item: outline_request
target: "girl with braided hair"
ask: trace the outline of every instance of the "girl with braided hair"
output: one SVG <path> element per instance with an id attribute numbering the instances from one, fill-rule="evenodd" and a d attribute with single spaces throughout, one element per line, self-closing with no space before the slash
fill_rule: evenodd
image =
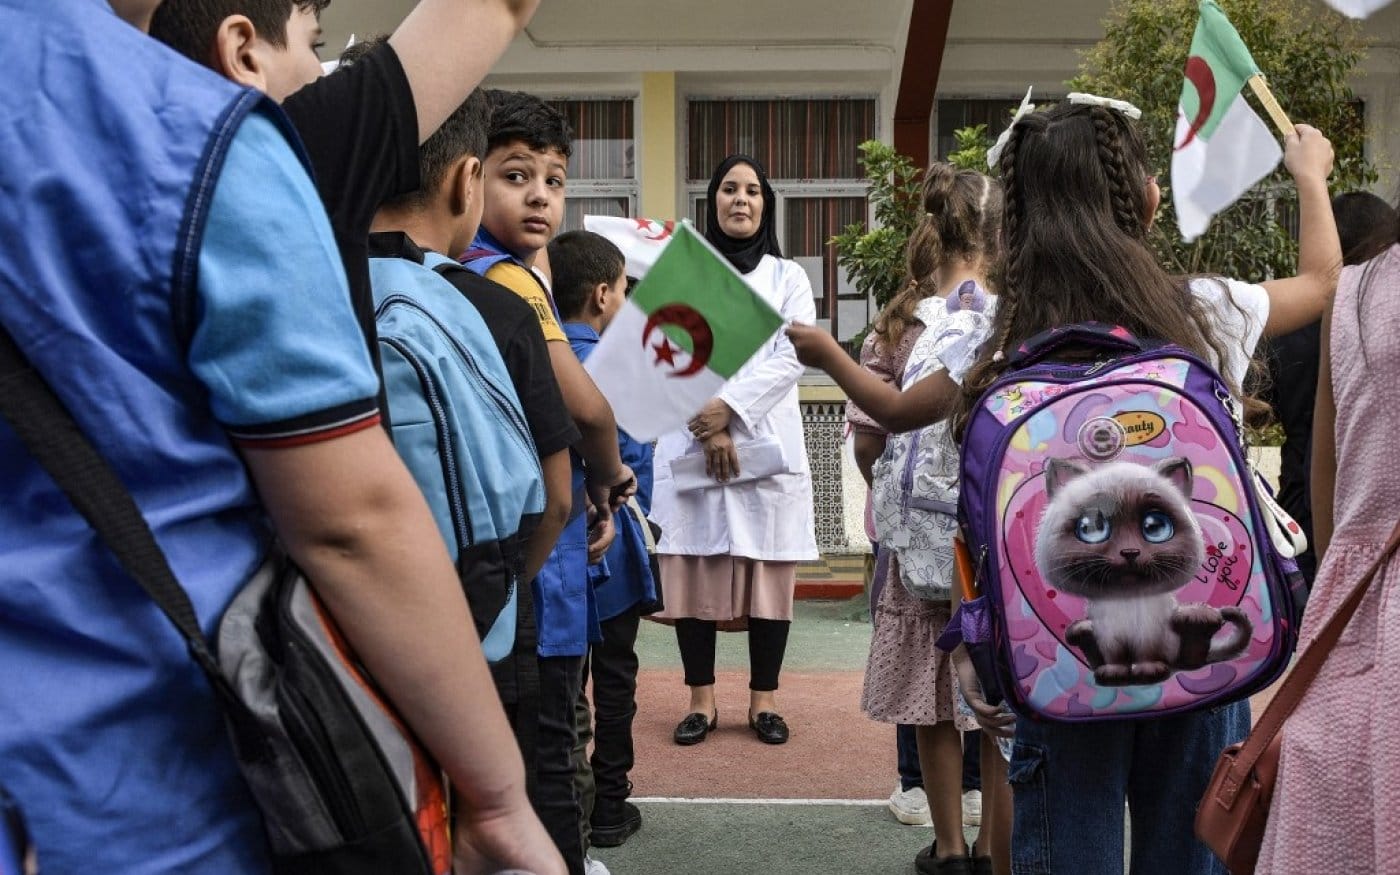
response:
<path id="1" fill-rule="evenodd" d="M 1058 326 L 1090 321 L 1121 325 L 1136 334 L 1177 344 L 1214 363 L 1236 397 L 1249 404 L 1240 390 L 1260 336 L 1286 333 L 1318 319 L 1333 292 L 1342 258 L 1326 186 L 1333 160 L 1332 146 L 1318 130 L 1302 124 L 1286 141 L 1284 161 L 1298 188 L 1301 226 L 1298 276 L 1255 284 L 1217 277 L 1187 279 L 1170 276 L 1156 259 L 1147 240 L 1161 195 L 1142 140 L 1119 103 L 1080 95 L 1076 100 L 1016 120 L 998 160 L 1004 192 L 1000 301 L 987 332 L 967 342 L 981 345 L 972 364 L 945 358 L 948 370 L 915 386 L 941 381 L 923 390 L 921 417 L 896 404 L 904 429 L 950 416 L 958 438 L 979 395 L 1007 369 L 1007 354 L 1032 336 Z M 1222 865 L 1193 835 L 1194 812 L 1220 751 L 1248 734 L 1249 704 L 1240 702 L 1184 716 L 1074 725 L 1017 720 L 1010 774 L 1014 800 L 1012 872 L 1121 873 L 1124 859 L 1124 801 L 1133 814 L 1132 873 L 1226 873 Z M 963 689 L 988 732 L 1002 728 L 975 690 Z M 872 386 L 851 395 L 869 412 L 880 407 Z M 1076 358 L 1071 347 L 1057 357 Z"/>

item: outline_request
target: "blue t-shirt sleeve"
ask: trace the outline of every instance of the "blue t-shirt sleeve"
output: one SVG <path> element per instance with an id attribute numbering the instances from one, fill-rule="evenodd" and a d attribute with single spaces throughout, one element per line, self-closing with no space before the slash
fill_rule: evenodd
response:
<path id="1" fill-rule="evenodd" d="M 346 279 L 327 216 L 311 180 L 279 128 L 267 117 L 254 113 L 243 123 L 231 145 L 215 189 L 200 252 L 194 328 L 189 355 L 190 367 L 210 392 L 213 412 L 240 444 L 265 447 L 286 446 L 327 439 L 377 424 L 377 378 L 350 303 Z"/>

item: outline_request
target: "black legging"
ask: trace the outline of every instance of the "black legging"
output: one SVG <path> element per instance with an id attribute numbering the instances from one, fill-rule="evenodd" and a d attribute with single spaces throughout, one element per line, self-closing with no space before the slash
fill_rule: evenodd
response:
<path id="1" fill-rule="evenodd" d="M 778 689 L 778 680 L 785 652 L 791 622 L 756 618 L 748 618 L 748 643 L 751 675 L 750 690 L 757 692 L 770 692 Z M 709 686 L 715 683 L 714 673 L 717 633 L 717 622 L 683 617 L 675 622 L 676 633 L 685 673 L 685 683 L 689 686 Z"/>

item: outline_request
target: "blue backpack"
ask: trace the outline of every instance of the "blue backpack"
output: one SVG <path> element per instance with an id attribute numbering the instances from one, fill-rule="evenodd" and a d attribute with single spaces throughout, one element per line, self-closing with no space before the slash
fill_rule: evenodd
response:
<path id="1" fill-rule="evenodd" d="M 539 459 L 517 396 L 495 341 L 479 312 L 441 273 L 464 269 L 444 256 L 427 251 L 423 263 L 396 257 L 369 259 L 385 385 L 395 446 L 421 489 L 457 566 L 487 660 L 496 664 L 514 648 L 524 546 L 545 508 L 545 491 Z"/>

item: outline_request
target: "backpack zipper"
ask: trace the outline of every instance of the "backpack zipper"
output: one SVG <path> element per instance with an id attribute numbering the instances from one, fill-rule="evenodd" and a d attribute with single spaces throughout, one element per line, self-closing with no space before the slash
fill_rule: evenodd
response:
<path id="1" fill-rule="evenodd" d="M 322 795 L 332 819 L 343 836 L 355 836 L 364 833 L 365 826 L 349 780 L 342 765 L 332 753 L 334 746 L 331 737 L 316 715 L 316 709 L 294 684 L 283 685 L 283 695 L 295 706 L 282 709 L 285 722 L 299 754 L 309 771 L 319 776 L 332 790 Z"/>
<path id="2" fill-rule="evenodd" d="M 470 515 L 461 497 L 461 481 L 441 394 L 430 369 L 425 366 L 419 356 L 398 338 L 381 336 L 380 341 L 390 346 L 404 358 L 414 370 L 423 389 L 424 395 L 432 412 L 453 526 L 457 537 L 459 555 L 475 544 L 474 527 Z"/>
<path id="3" fill-rule="evenodd" d="M 536 472 L 542 479 L 543 475 L 538 463 L 538 455 L 522 413 L 517 412 L 502 389 L 482 370 L 473 353 L 461 344 L 439 319 L 413 299 L 405 295 L 396 294 L 386 297 L 376 309 L 376 315 L 380 316 L 394 305 L 404 306 L 420 315 L 434 327 L 441 338 L 447 341 L 458 354 L 458 359 L 465 367 L 465 371 L 492 401 L 493 406 L 506 422 L 511 436 L 530 458 L 534 459 Z"/>

